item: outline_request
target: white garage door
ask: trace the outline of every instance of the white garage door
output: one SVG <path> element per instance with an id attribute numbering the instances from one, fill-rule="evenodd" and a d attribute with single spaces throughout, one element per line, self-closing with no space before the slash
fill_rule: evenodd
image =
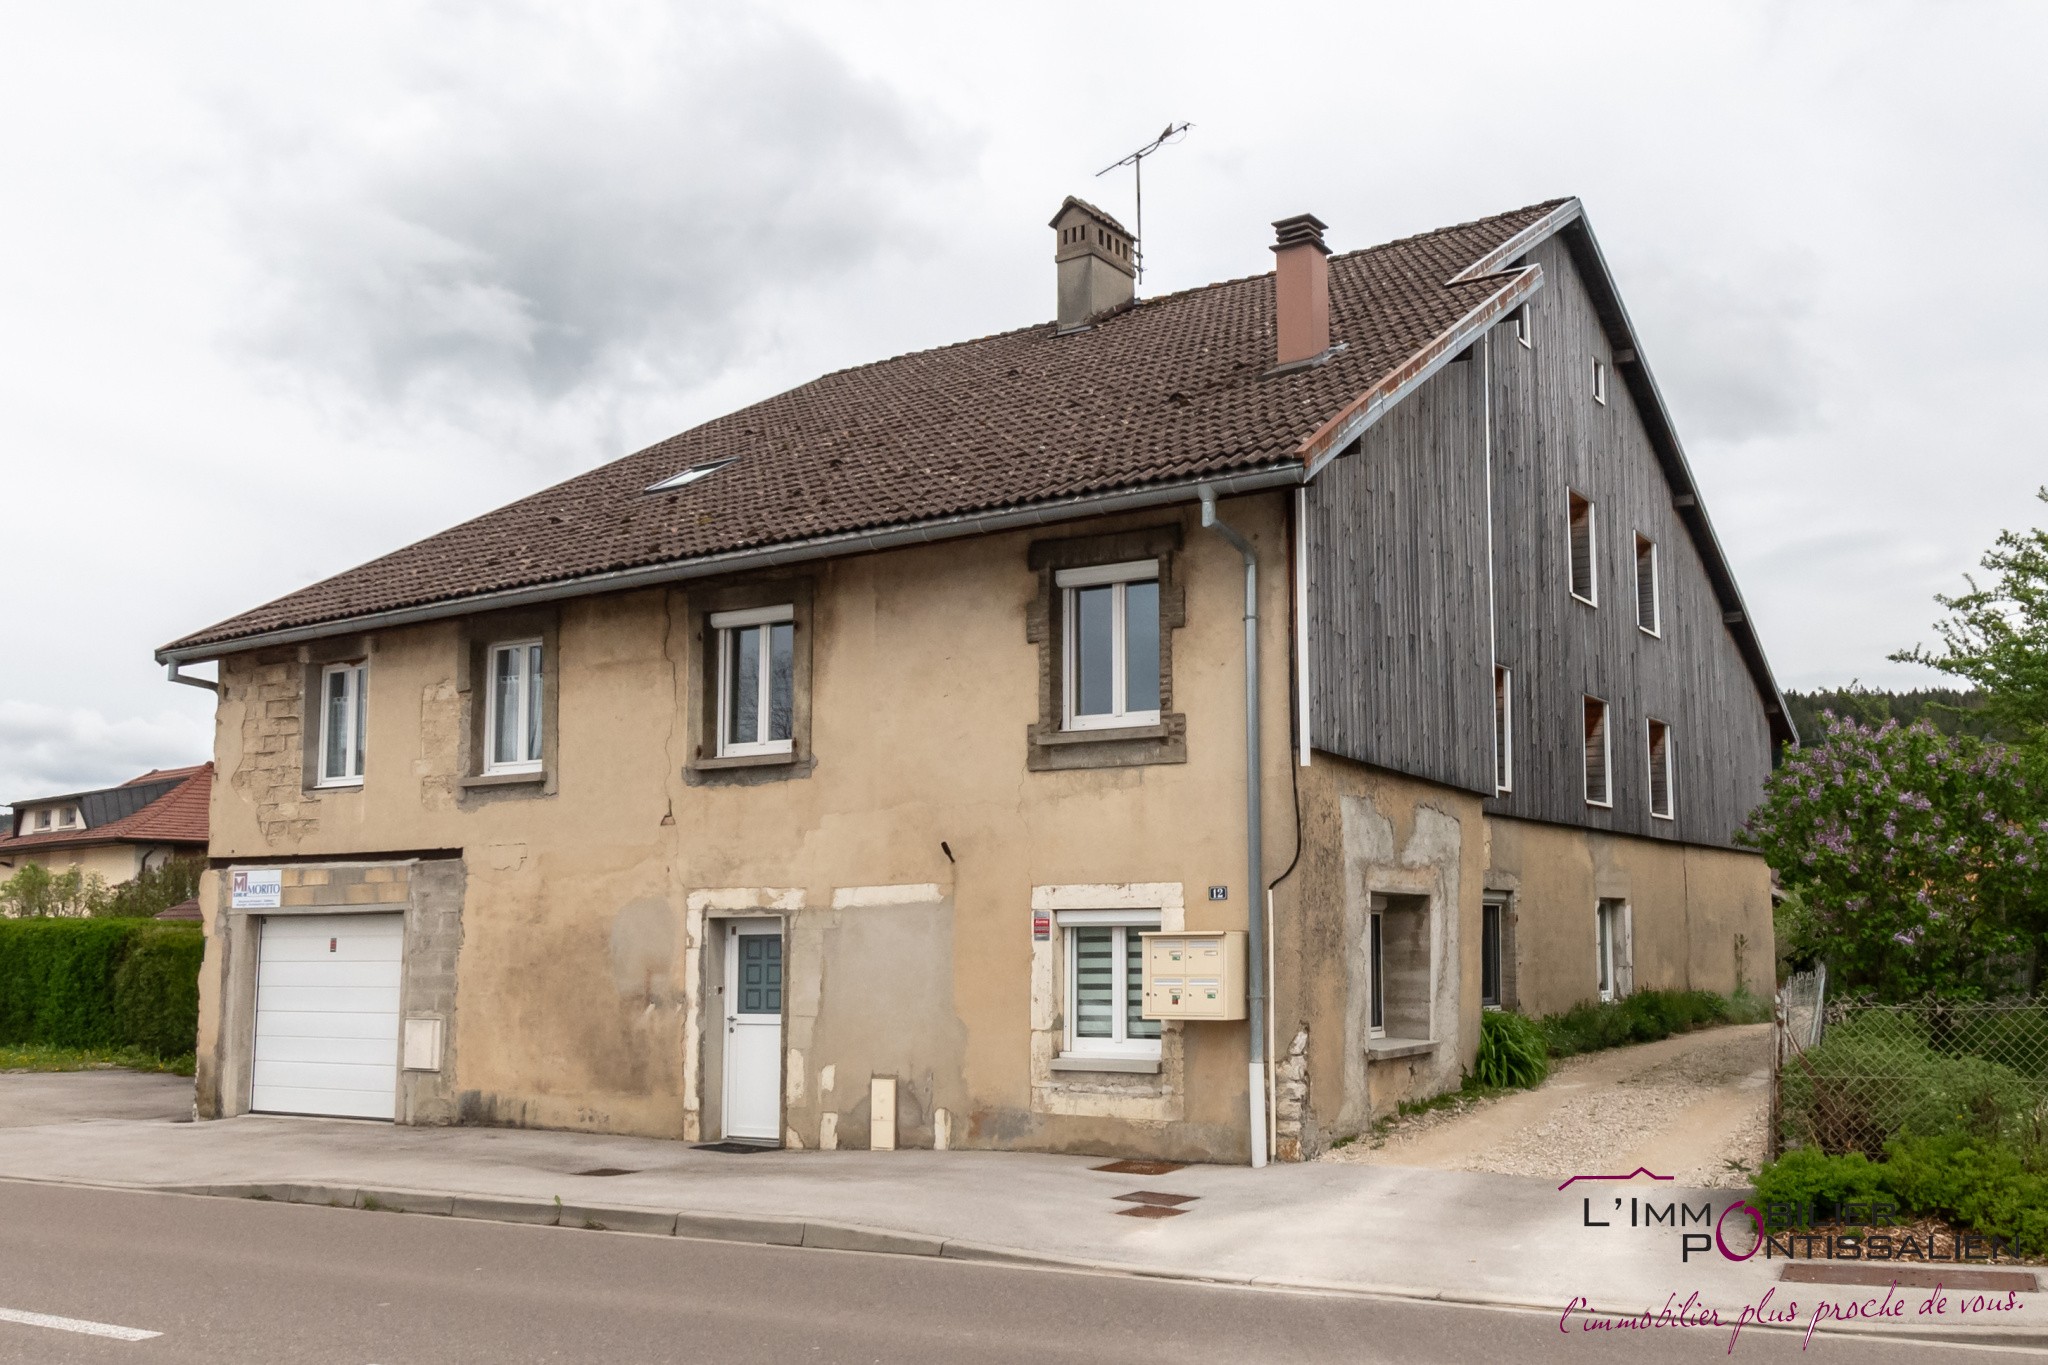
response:
<path id="1" fill-rule="evenodd" d="M 258 974 L 252 1108 L 261 1111 L 393 1119 L 395 1111 L 403 933 L 400 914 L 352 914 L 328 916 L 273 916 L 262 924 Z"/>

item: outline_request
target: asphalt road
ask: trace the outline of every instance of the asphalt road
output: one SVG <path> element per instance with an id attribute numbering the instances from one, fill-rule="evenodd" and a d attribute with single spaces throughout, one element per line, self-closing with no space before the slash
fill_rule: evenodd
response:
<path id="1" fill-rule="evenodd" d="M 1258 1291 L 881 1255 L 775 1248 L 218 1199 L 105 1191 L 0 1181 L 0 1362 L 290 1362 L 403 1365 L 408 1362 L 644 1361 L 769 1362 L 1131 1362 L 1728 1361 L 1724 1331 L 1560 1333 L 1556 1315 L 1437 1304 Z M 2005 1353 L 1819 1337 L 1804 1354 L 1797 1336 L 1745 1331 L 1736 1358 L 1878 1362 L 2014 1358 Z M 142 1341 L 81 1334 L 78 1323 L 159 1333 Z M 73 1330 L 21 1321 L 22 1314 L 73 1320 Z"/>

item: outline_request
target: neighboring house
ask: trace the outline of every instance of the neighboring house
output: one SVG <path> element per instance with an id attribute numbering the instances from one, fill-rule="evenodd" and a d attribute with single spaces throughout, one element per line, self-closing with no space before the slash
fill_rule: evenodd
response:
<path id="1" fill-rule="evenodd" d="M 178 856 L 205 857 L 208 843 L 208 822 L 213 764 L 150 772 L 117 787 L 15 801 L 6 834 L 0 836 L 0 881 L 27 864 L 39 864 L 57 873 L 76 867 L 110 885 L 126 882 Z"/>
<path id="2" fill-rule="evenodd" d="M 1770 988 L 1770 874 L 1731 840 L 1792 728 L 1629 321 L 1577 201 L 1566 199 L 1332 258 L 1312 217 L 1281 222 L 1275 272 L 1133 303 L 1131 239 L 1109 215 L 1070 199 L 1054 220 L 1059 321 L 834 373 L 164 647 L 160 662 L 218 660 L 220 745 L 198 1084 L 203 1115 L 261 1109 L 846 1147 L 1004 1147 L 1222 1160 L 1311 1154 L 1409 1098 L 1457 1084 L 1491 1004 L 1543 1012 L 1641 987 Z M 1247 783 L 1247 639 L 1257 642 L 1256 783 Z"/>

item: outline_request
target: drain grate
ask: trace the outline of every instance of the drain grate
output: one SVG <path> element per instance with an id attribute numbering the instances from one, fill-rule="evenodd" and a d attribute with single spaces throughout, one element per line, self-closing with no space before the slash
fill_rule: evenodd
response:
<path id="1" fill-rule="evenodd" d="M 1185 1169 L 1183 1164 L 1141 1159 L 1125 1159 L 1090 1168 L 1094 1171 L 1151 1177 L 1169 1174 Z"/>
<path id="2" fill-rule="evenodd" d="M 1183 1215 L 1187 1210 L 1176 1208 L 1170 1208 L 1147 1204 L 1142 1204 L 1118 1210 L 1116 1215 L 1152 1219 L 1168 1218 Z"/>
<path id="3" fill-rule="evenodd" d="M 630 1175 L 640 1173 L 636 1170 L 606 1167 L 600 1167 L 574 1173 L 579 1176 L 590 1177 L 610 1177 Z"/>
<path id="4" fill-rule="evenodd" d="M 733 1154 L 744 1154 L 776 1150 L 772 1144 L 751 1143 L 732 1141 L 719 1142 L 696 1145 L 693 1149 L 697 1150 Z"/>
<path id="5" fill-rule="evenodd" d="M 1170 1208 L 1195 1201 L 1199 1197 L 1152 1191 L 1136 1191 L 1113 1197 L 1119 1201 L 1144 1205 Z"/>

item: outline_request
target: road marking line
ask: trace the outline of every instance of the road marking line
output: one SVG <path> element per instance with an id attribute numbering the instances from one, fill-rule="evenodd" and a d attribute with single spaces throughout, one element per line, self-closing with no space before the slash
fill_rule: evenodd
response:
<path id="1" fill-rule="evenodd" d="M 141 1341 L 163 1335 L 158 1332 L 71 1318 L 0 1308 L 0 1321 L 9 1322 L 125 1341 Z"/>

